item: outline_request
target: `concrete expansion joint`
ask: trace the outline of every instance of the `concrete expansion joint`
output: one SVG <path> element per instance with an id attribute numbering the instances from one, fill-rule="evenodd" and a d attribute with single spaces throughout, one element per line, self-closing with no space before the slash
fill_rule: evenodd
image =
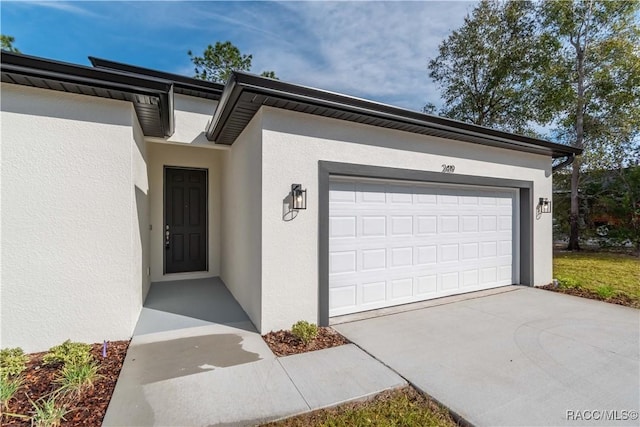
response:
<path id="1" fill-rule="evenodd" d="M 276 359 L 277 362 L 281 367 L 287 376 L 289 380 L 293 385 L 296 390 L 300 395 L 304 401 L 310 411 L 312 409 L 311 406 L 307 400 L 304 395 L 300 390 L 295 382 L 291 377 L 285 366 L 280 362 L 280 358 L 278 356 Z"/>
<path id="2" fill-rule="evenodd" d="M 470 422 L 454 411 L 450 409 L 445 405 L 437 399 L 436 399 L 416 384 L 411 381 L 406 377 L 399 372 L 383 361 L 377 358 L 372 354 L 362 347 L 354 342 L 350 342 L 355 346 L 366 354 L 397 375 L 401 378 L 408 384 L 415 388 L 421 393 L 427 396 L 434 401 L 443 407 L 447 408 L 452 417 L 460 427 L 475 427 L 475 425 Z"/>

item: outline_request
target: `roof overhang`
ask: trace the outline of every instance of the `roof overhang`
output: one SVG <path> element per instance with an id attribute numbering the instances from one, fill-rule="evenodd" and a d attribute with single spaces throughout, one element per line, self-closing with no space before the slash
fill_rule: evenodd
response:
<path id="1" fill-rule="evenodd" d="M 297 85 L 242 72 L 234 72 L 227 83 L 215 113 L 206 130 L 206 138 L 220 144 L 231 145 L 262 106 L 267 106 L 386 128 L 480 144 L 489 146 L 547 155 L 556 158 L 580 154 L 582 150 L 569 146 L 529 137 L 496 130 L 362 99 L 309 87 Z"/>
<path id="2" fill-rule="evenodd" d="M 15 53 L 2 51 L 0 59 L 1 82 L 17 84 L 65 92 L 132 102 L 144 134 L 148 136 L 165 137 L 172 135 L 174 131 L 173 108 L 173 82 L 167 79 L 83 66 Z"/>
<path id="3" fill-rule="evenodd" d="M 171 81 L 174 83 L 174 93 L 215 100 L 219 100 L 222 94 L 224 88 L 223 84 L 183 76 L 117 62 L 89 56 L 89 59 L 94 67 L 102 69 L 113 70 L 130 73 L 137 75 L 143 75 Z"/>

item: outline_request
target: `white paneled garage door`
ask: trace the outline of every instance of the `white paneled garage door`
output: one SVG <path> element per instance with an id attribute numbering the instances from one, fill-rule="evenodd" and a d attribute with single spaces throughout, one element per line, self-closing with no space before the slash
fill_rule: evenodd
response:
<path id="1" fill-rule="evenodd" d="M 469 186 L 440 185 L 346 178 L 332 178 L 330 185 L 329 256 L 329 316 L 335 316 L 512 284 L 516 282 L 514 240 L 517 236 L 513 232 L 517 227 L 517 190 Z"/>

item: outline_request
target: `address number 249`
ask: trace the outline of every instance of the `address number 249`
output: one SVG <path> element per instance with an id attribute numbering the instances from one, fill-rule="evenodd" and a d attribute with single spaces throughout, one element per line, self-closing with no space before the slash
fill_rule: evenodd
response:
<path id="1" fill-rule="evenodd" d="M 455 171 L 455 165 L 442 164 L 442 172 L 445 173 L 454 173 Z"/>

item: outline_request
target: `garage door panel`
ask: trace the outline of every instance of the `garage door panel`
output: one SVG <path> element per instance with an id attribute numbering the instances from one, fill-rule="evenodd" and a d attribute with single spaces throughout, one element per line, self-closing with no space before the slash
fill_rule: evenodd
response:
<path id="1" fill-rule="evenodd" d="M 356 263 L 357 259 L 357 251 L 353 250 L 349 251 L 337 251 L 330 253 L 329 262 L 329 274 L 337 274 L 355 272 L 357 271 Z"/>
<path id="2" fill-rule="evenodd" d="M 439 227 L 438 229 L 439 233 L 459 233 L 459 217 L 456 215 L 439 215 Z"/>
<path id="3" fill-rule="evenodd" d="M 475 187 L 449 186 L 440 188 L 427 184 L 412 184 L 354 179 L 348 182 L 342 181 L 330 182 L 329 284 L 330 316 L 345 314 L 504 285 L 513 283 L 513 230 L 518 227 L 513 211 L 516 207 L 514 190 L 500 190 Z"/>
<path id="4" fill-rule="evenodd" d="M 371 184 L 363 183 L 359 185 L 359 189 L 360 201 L 363 203 L 382 204 L 386 203 L 386 189 L 384 185 L 378 184 Z"/>
<path id="5" fill-rule="evenodd" d="M 390 231 L 390 237 L 403 236 L 413 236 L 413 224 L 414 220 L 413 216 L 407 215 L 393 215 L 390 219 L 391 228 Z"/>
<path id="6" fill-rule="evenodd" d="M 416 215 L 416 235 L 420 236 L 433 234 L 437 234 L 437 221 L 438 217 L 434 215 Z"/>
<path id="7" fill-rule="evenodd" d="M 446 291 L 450 291 L 454 289 L 459 289 L 459 284 L 458 277 L 459 273 L 457 271 L 453 272 L 445 273 L 439 275 L 439 286 L 441 290 Z"/>
<path id="8" fill-rule="evenodd" d="M 394 301 L 401 300 L 409 299 L 414 296 L 413 287 L 413 280 L 410 276 L 397 279 L 389 281 L 390 300 Z"/>
<path id="9" fill-rule="evenodd" d="M 357 216 L 334 216 L 330 218 L 329 225 L 329 234 L 330 238 L 345 238 L 349 237 L 354 238 L 357 236 L 356 230 L 357 230 Z"/>
<path id="10" fill-rule="evenodd" d="M 330 310 L 343 309 L 348 309 L 348 311 L 352 311 L 357 308 L 356 297 L 356 284 L 350 284 L 352 285 L 336 287 L 330 289 Z"/>
<path id="11" fill-rule="evenodd" d="M 369 304 L 384 303 L 387 299 L 386 281 L 378 281 L 374 282 L 370 282 L 361 284 L 362 294 L 362 304 Z"/>
<path id="12" fill-rule="evenodd" d="M 360 236 L 365 237 L 386 237 L 387 233 L 387 217 L 378 215 L 362 215 L 359 220 L 360 230 Z"/>
<path id="13" fill-rule="evenodd" d="M 417 265 L 430 265 L 437 264 L 437 245 L 425 245 L 423 246 L 417 246 L 415 252 L 417 257 L 415 263 Z"/>
<path id="14" fill-rule="evenodd" d="M 361 251 L 362 257 L 362 264 L 361 271 L 382 270 L 387 269 L 387 250 L 384 248 L 378 248 L 374 249 L 365 249 Z"/>
<path id="15" fill-rule="evenodd" d="M 471 269 L 469 270 L 465 270 L 461 272 L 462 276 L 462 286 L 467 288 L 471 287 L 475 287 L 479 285 L 479 274 L 478 269 Z"/>
<path id="16" fill-rule="evenodd" d="M 420 275 L 416 276 L 416 295 L 419 297 L 425 296 L 429 296 L 433 294 L 437 291 L 437 275 L 433 274 L 428 274 L 426 275 Z"/>
<path id="17" fill-rule="evenodd" d="M 389 267 L 394 268 L 412 266 L 413 264 L 413 248 L 409 246 L 410 247 L 395 247 L 390 249 L 390 259 L 391 261 Z"/>

